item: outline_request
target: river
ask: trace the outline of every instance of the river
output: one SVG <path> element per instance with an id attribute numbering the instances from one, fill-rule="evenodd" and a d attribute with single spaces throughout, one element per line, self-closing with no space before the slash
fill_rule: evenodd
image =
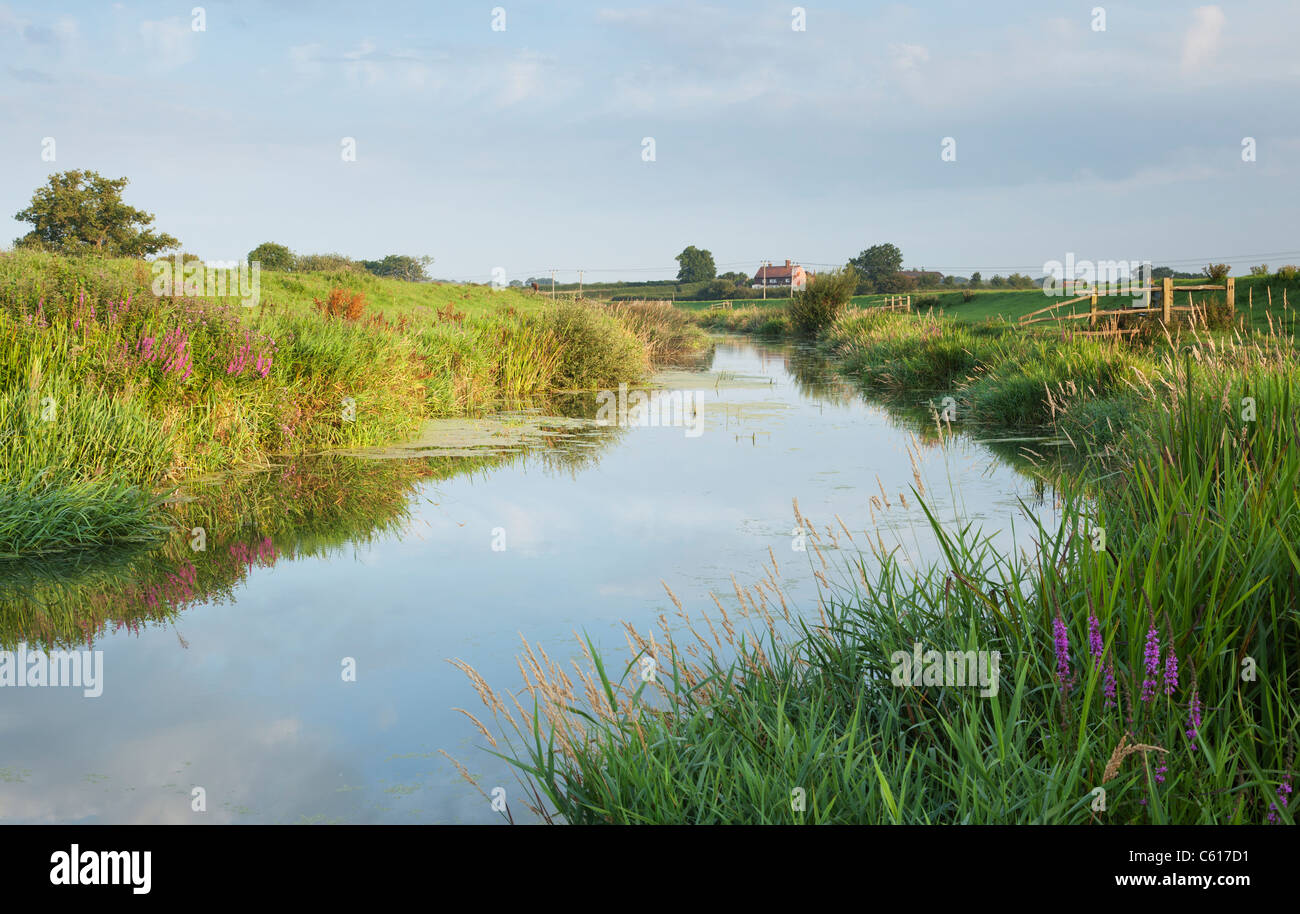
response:
<path id="1" fill-rule="evenodd" d="M 974 523 L 1003 548 L 1028 545 L 1026 513 L 1054 510 L 1011 443 L 989 444 L 959 432 L 939 438 L 933 421 L 867 401 L 810 353 L 793 346 L 723 336 L 706 365 L 663 372 L 657 381 L 693 408 L 679 426 L 599 425 L 593 395 L 576 398 L 566 422 L 518 412 L 487 422 L 434 422 L 417 443 L 383 453 L 280 462 L 270 471 L 192 484 L 173 507 L 178 533 L 166 547 L 0 570 L 0 637 L 9 651 L 59 646 L 103 652 L 99 696 L 74 687 L 0 687 L 0 821 L 8 823 L 501 822 L 502 818 L 438 751 L 446 750 L 477 776 L 484 791 L 498 785 L 517 796 L 516 780 L 461 709 L 486 717 L 469 680 L 446 660 L 462 658 L 502 692 L 521 684 L 515 658 L 522 635 L 558 659 L 579 656 L 574 632 L 588 634 L 620 665 L 628 660 L 621 621 L 646 627 L 672 607 L 661 580 L 690 608 L 712 607 L 711 591 L 734 603 L 732 575 L 744 586 L 775 556 L 797 609 L 815 613 L 817 587 L 809 552 L 799 552 L 792 502 L 816 525 L 876 537 L 922 566 L 939 555 L 916 495 L 920 483 L 932 512 L 946 524 Z"/>

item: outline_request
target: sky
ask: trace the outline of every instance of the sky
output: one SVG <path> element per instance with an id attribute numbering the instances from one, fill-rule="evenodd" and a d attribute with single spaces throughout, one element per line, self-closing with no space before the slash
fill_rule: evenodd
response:
<path id="1" fill-rule="evenodd" d="M 1221 3 L 1125 2 L 790 3 L 382 2 L 0 2 L 0 244 L 9 244 L 29 227 L 12 219 L 53 172 L 79 168 L 130 179 L 125 201 L 156 215 L 155 225 L 207 260 L 235 260 L 266 240 L 302 253 L 338 252 L 367 260 L 393 253 L 431 256 L 436 277 L 480 282 L 557 275 L 558 281 L 668 278 L 687 244 L 712 250 L 719 269 L 752 273 L 763 260 L 834 266 L 876 243 L 897 243 L 908 266 L 959 274 L 1041 273 L 1053 259 L 1149 261 L 1194 271 L 1209 261 L 1231 263 L 1238 275 L 1257 263 L 1300 263 L 1300 54 L 1300 5 L 1293 0 Z"/>

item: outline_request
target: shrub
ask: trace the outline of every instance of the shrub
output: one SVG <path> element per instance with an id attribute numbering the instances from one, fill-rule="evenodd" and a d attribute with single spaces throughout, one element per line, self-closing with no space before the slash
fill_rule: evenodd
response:
<path id="1" fill-rule="evenodd" d="M 936 295 L 927 295 L 918 298 L 915 304 L 916 308 L 932 308 L 940 306 L 940 298 Z"/>
<path id="2" fill-rule="evenodd" d="M 331 290 L 328 300 L 323 302 L 319 299 L 313 299 L 317 310 L 330 317 L 340 317 L 350 321 L 358 321 L 365 309 L 366 303 L 364 294 L 359 292 L 355 293 L 337 287 Z"/>
<path id="3" fill-rule="evenodd" d="M 1201 272 L 1213 282 L 1222 282 L 1232 270 L 1229 264 L 1218 263 L 1220 264 L 1207 264 Z"/>
<path id="4" fill-rule="evenodd" d="M 968 289 L 962 291 L 962 298 L 963 302 L 970 302 L 975 296 L 974 292 Z"/>
<path id="5" fill-rule="evenodd" d="M 292 271 L 295 263 L 295 257 L 287 246 L 271 242 L 264 242 L 249 252 L 247 260 L 251 263 L 256 262 L 261 264 L 261 269 L 279 271 Z"/>
<path id="6" fill-rule="evenodd" d="M 1250 266 L 1249 271 L 1251 276 L 1267 276 L 1269 273 L 1269 269 L 1267 263 L 1255 266 Z"/>
<path id="7" fill-rule="evenodd" d="M 551 333 L 558 348 L 555 376 L 556 386 L 572 389 L 588 389 L 618 382 L 639 380 L 647 370 L 645 348 L 636 335 L 613 316 L 591 306 L 576 302 L 560 302 L 547 309 L 542 316 L 542 327 Z"/>
<path id="8" fill-rule="evenodd" d="M 817 274 L 808 284 L 807 289 L 792 296 L 788 309 L 791 324 L 797 332 L 814 334 L 828 327 L 838 319 L 850 302 L 857 284 L 857 273 L 849 269 L 838 269 Z"/>
<path id="9" fill-rule="evenodd" d="M 1276 277 L 1279 281 L 1289 282 L 1296 280 L 1300 273 L 1300 267 L 1293 265 L 1287 265 L 1278 269 Z"/>
<path id="10" fill-rule="evenodd" d="M 911 292 L 915 287 L 915 281 L 910 277 L 899 273 L 896 273 L 876 279 L 874 290 L 879 293 L 888 293 L 893 294 Z"/>
<path id="11" fill-rule="evenodd" d="M 336 254 L 309 254 L 295 255 L 293 269 L 298 272 L 358 272 L 363 270 L 361 264 L 343 255 Z"/>

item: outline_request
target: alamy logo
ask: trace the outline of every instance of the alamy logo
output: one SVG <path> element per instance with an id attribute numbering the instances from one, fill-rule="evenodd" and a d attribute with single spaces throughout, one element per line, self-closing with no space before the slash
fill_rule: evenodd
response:
<path id="1" fill-rule="evenodd" d="M 1043 267 L 1044 276 L 1042 286 L 1045 295 L 1058 297 L 1096 293 L 1102 296 L 1118 296 L 1129 295 L 1136 299 L 1145 298 L 1152 281 L 1152 261 L 1122 260 L 1077 260 L 1071 251 L 1063 262 L 1056 260 L 1047 261 Z"/>
<path id="2" fill-rule="evenodd" d="M 1000 651 L 923 651 L 920 642 L 914 642 L 912 653 L 897 651 L 890 656 L 894 667 L 890 677 L 896 687 L 915 686 L 981 687 L 980 697 L 994 697 L 998 694 Z"/>
<path id="3" fill-rule="evenodd" d="M 51 855 L 50 862 L 54 864 L 49 875 L 52 885 L 132 885 L 134 894 L 149 894 L 151 887 L 151 851 L 80 851 L 78 844 L 72 844 L 69 851 L 57 851 Z"/>
<path id="4" fill-rule="evenodd" d="M 78 687 L 83 689 L 83 696 L 90 698 L 100 697 L 103 689 L 103 651 L 56 651 L 48 653 L 38 650 L 28 650 L 26 643 L 19 643 L 17 651 L 0 650 L 0 687 Z"/>

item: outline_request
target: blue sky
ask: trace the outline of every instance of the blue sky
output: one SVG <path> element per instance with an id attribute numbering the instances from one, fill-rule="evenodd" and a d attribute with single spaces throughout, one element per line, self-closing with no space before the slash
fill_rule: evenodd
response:
<path id="1" fill-rule="evenodd" d="M 192 30 L 194 3 L 25 3 L 0 0 L 0 239 L 7 244 L 27 228 L 11 219 L 51 172 L 80 167 L 131 178 L 126 200 L 157 215 L 157 225 L 206 259 L 236 259 L 265 239 L 305 252 L 337 251 L 370 259 L 394 252 L 432 255 L 437 276 L 487 282 L 498 267 L 517 280 L 558 267 L 560 280 L 671 277 L 676 253 L 689 243 L 712 250 L 720 269 L 752 271 L 762 259 L 836 264 L 879 241 L 898 243 L 908 265 L 957 273 L 1040 272 L 1046 260 L 1150 260 L 1195 269 L 1211 258 L 1235 265 L 1300 263 L 1300 120 L 1299 6 L 1292 0 L 1206 4 L 1167 2 L 804 3 L 806 30 L 793 30 L 792 2 L 630 4 L 501 0 L 476 3 L 205 2 L 205 31 Z M 342 161 L 343 137 L 356 141 L 356 162 Z M 940 158 L 945 136 L 956 141 L 956 161 Z M 1256 161 L 1242 161 L 1245 137 L 1255 140 Z M 55 162 L 41 158 L 46 137 L 55 140 Z M 505 31 L 491 28 L 497 6 L 505 10 Z M 654 138 L 654 161 L 642 160 L 645 137 Z M 1105 31 L 1094 30 L 1096 6 L 1105 9 Z"/>

